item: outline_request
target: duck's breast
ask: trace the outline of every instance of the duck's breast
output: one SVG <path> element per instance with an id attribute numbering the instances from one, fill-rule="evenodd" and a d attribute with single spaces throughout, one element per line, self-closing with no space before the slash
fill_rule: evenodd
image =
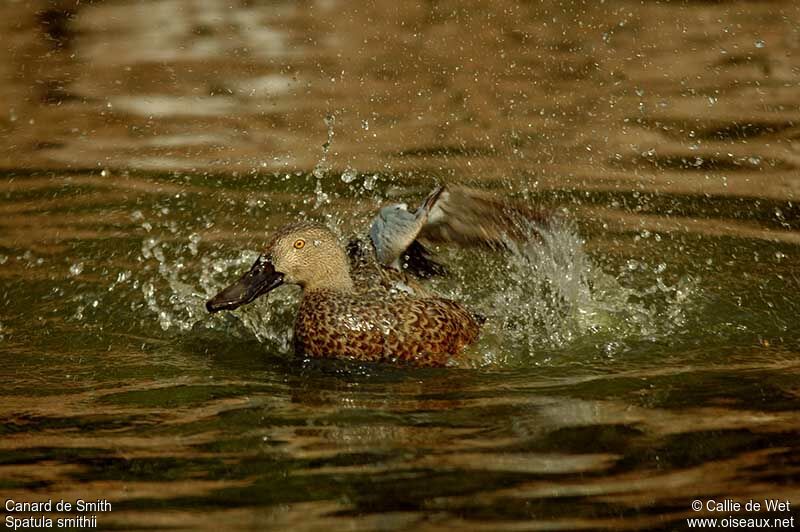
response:
<path id="1" fill-rule="evenodd" d="M 444 365 L 454 355 L 477 338 L 480 327 L 466 310 L 455 302 L 437 298 L 414 298 L 400 294 L 379 299 L 367 299 L 355 294 L 346 294 L 324 291 L 304 295 L 295 326 L 295 349 L 298 354 L 318 357 L 347 358 L 366 360 L 404 361 L 419 365 Z"/>
<path id="2" fill-rule="evenodd" d="M 392 324 L 387 322 L 388 316 L 377 306 L 370 307 L 363 304 L 351 294 L 344 294 L 332 291 L 315 291 L 304 296 L 300 306 L 295 324 L 294 339 L 295 350 L 298 354 L 329 358 L 349 358 L 368 361 L 382 359 L 384 351 L 384 330 L 391 328 Z"/>

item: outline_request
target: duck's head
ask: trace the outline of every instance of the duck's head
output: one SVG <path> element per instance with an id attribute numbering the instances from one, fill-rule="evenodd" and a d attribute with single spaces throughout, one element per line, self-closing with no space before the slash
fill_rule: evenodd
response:
<path id="1" fill-rule="evenodd" d="M 237 281 L 220 292 L 206 303 L 206 307 L 211 313 L 223 310 L 232 310 L 251 302 L 260 296 L 285 283 L 299 285 L 305 290 L 331 289 L 336 290 L 352 290 L 348 259 L 337 238 L 328 228 L 321 224 L 310 222 L 301 222 L 287 225 L 278 230 L 271 238 L 264 251 L 258 258 L 249 271 Z"/>

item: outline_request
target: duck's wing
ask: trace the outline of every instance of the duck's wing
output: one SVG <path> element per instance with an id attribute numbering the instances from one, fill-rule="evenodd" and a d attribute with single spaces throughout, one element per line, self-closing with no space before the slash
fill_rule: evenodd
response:
<path id="1" fill-rule="evenodd" d="M 435 188 L 415 213 L 409 212 L 404 204 L 385 206 L 373 221 L 370 231 L 370 237 L 378 262 L 383 265 L 397 270 L 404 269 L 417 276 L 425 278 L 446 273 L 444 266 L 432 260 L 429 251 L 419 240 L 445 243 L 452 242 L 464 246 L 484 245 L 495 248 L 504 247 L 507 239 L 526 240 L 537 234 L 537 227 L 547 223 L 548 215 L 543 211 L 535 210 L 514 201 L 500 199 L 488 193 L 465 187 L 448 186 Z"/>
<path id="2" fill-rule="evenodd" d="M 531 208 L 517 201 L 498 197 L 487 192 L 464 187 L 447 187 L 439 196 L 429 212 L 426 222 L 416 237 L 433 242 L 452 242 L 464 246 L 485 245 L 495 248 L 505 247 L 507 239 L 524 241 L 536 236 L 540 227 L 547 225 L 550 216 L 548 212 Z"/>

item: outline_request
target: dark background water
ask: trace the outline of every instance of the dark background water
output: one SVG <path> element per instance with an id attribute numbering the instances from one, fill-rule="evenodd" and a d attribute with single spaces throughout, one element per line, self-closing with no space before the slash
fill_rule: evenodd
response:
<path id="1" fill-rule="evenodd" d="M 637 529 L 685 530 L 687 516 L 792 517 L 794 512 L 693 512 L 692 500 L 799 500 L 800 358 L 800 209 L 800 8 L 792 1 L 369 3 L 364 2 L 9 1 L 0 5 L 0 415 L 0 493 L 5 501 L 108 499 L 113 510 L 96 514 L 99 528 L 440 530 Z M 288 289 L 233 315 L 208 317 L 201 303 L 246 266 L 271 230 L 290 219 L 318 217 L 346 232 L 361 230 L 384 201 L 417 201 L 438 181 L 463 182 L 555 211 L 570 222 L 540 244 L 498 256 L 448 249 L 438 251 L 457 275 L 435 287 L 490 316 L 483 340 L 452 369 L 426 370 L 296 359 L 290 352 L 291 315 L 298 295 Z"/>

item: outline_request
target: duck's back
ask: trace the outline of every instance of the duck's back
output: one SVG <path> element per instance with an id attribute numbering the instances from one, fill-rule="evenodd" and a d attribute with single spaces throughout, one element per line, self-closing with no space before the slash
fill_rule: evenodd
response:
<path id="1" fill-rule="evenodd" d="M 362 294 L 323 290 L 318 290 L 304 294 L 295 324 L 294 335 L 295 349 L 298 354 L 318 357 L 347 358 L 368 361 L 388 360 L 409 362 L 418 365 L 441 366 L 477 338 L 480 327 L 472 315 L 456 302 L 439 298 L 417 298 L 404 294 L 389 294 L 382 298 L 365 298 Z"/>

